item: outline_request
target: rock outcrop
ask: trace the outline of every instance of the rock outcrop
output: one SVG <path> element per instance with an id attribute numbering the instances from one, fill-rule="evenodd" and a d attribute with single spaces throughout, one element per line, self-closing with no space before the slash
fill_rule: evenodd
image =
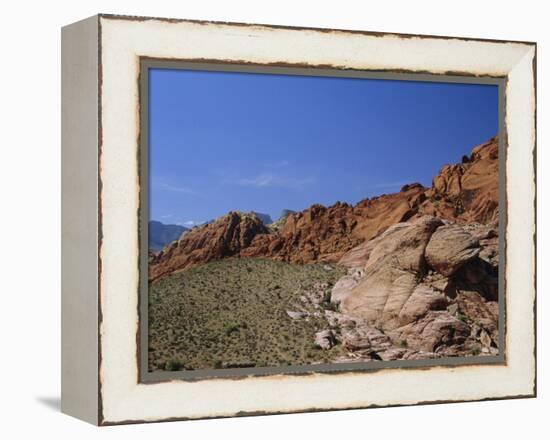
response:
<path id="1" fill-rule="evenodd" d="M 315 334 L 315 345 L 322 349 L 328 350 L 333 347 L 336 343 L 336 339 L 333 331 L 329 329 L 320 331 Z"/>
<path id="2" fill-rule="evenodd" d="M 494 229 L 476 223 L 465 225 L 454 224 L 429 216 L 425 216 L 407 223 L 400 224 L 362 247 L 371 251 L 364 254 L 363 266 L 361 271 L 359 259 L 355 260 L 354 277 L 349 274 L 340 279 L 333 287 L 331 300 L 339 305 L 341 313 L 350 319 L 361 320 L 368 326 L 378 330 L 391 340 L 393 346 L 433 355 L 452 356 L 478 354 L 494 354 L 498 352 L 498 251 L 494 243 L 498 240 Z M 355 330 L 343 339 L 351 347 L 365 347 L 370 345 L 370 338 Z"/>
<path id="3" fill-rule="evenodd" d="M 463 228 L 456 225 L 450 225 L 439 227 L 431 237 L 425 251 L 426 260 L 430 266 L 438 272 L 446 276 L 450 276 L 466 263 L 470 261 L 480 253 L 479 241 Z"/>
<path id="4" fill-rule="evenodd" d="M 456 356 L 493 355 L 499 351 L 498 310 L 498 235 L 495 229 L 478 223 L 460 224 L 430 216 L 424 216 L 410 221 L 395 224 L 377 237 L 361 245 L 361 252 L 354 252 L 353 264 L 343 276 L 331 287 L 324 283 L 315 283 L 311 288 L 300 291 L 298 303 L 288 305 L 293 309 L 286 312 L 288 319 L 306 321 L 318 327 L 312 342 L 316 347 L 337 354 L 331 362 L 377 361 L 427 359 Z"/>
<path id="5" fill-rule="evenodd" d="M 435 217 L 426 216 L 409 225 L 389 234 L 377 243 L 365 264 L 365 274 L 361 280 L 341 303 L 341 307 L 344 312 L 354 316 L 358 316 L 369 321 L 383 323 L 384 327 L 388 328 L 393 325 L 395 320 L 419 283 L 425 270 L 425 262 L 424 253 L 429 240 L 436 229 L 444 223 Z"/>
<path id="6" fill-rule="evenodd" d="M 442 218 L 452 219 L 462 223 L 477 222 L 485 224 L 498 222 L 498 139 L 495 137 L 473 149 L 470 155 L 463 158 L 462 163 L 453 165 L 445 165 L 433 180 L 432 187 L 425 193 L 427 202 L 421 207 L 421 211 L 425 214 L 435 215 Z"/>
<path id="7" fill-rule="evenodd" d="M 177 241 L 170 244 L 155 256 L 149 266 L 149 278 L 153 280 L 163 275 L 187 268 L 193 267 L 213 260 L 240 255 L 241 251 L 249 247 L 255 237 L 259 234 L 267 235 L 269 233 L 267 228 L 255 213 L 247 213 L 231 212 L 211 223 L 194 228 L 186 233 Z"/>

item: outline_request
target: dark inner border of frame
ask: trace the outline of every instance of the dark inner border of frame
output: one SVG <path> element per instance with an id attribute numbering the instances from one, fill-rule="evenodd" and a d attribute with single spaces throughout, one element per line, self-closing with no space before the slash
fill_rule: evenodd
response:
<path id="1" fill-rule="evenodd" d="M 397 71 L 374 71 L 294 65 L 281 63 L 265 65 L 214 60 L 178 60 L 141 57 L 138 80 L 139 106 L 138 170 L 140 189 L 138 220 L 139 255 L 138 259 L 139 269 L 138 331 L 136 337 L 137 341 L 138 383 L 153 383 L 176 380 L 193 381 L 225 378 L 238 380 L 250 376 L 292 375 L 359 373 L 374 373 L 383 369 L 446 367 L 506 364 L 505 290 L 506 256 L 505 234 L 507 223 L 506 168 L 505 86 L 506 77 L 433 74 Z M 148 362 L 148 266 L 149 178 L 148 162 L 149 156 L 149 109 L 149 69 L 168 69 L 275 74 L 303 76 L 376 79 L 408 81 L 498 85 L 499 122 L 498 127 L 499 151 L 499 267 L 498 292 L 499 316 L 498 324 L 499 336 L 499 354 L 487 356 L 450 357 L 437 359 L 381 361 L 270 367 L 214 369 L 166 372 L 150 372 Z"/>

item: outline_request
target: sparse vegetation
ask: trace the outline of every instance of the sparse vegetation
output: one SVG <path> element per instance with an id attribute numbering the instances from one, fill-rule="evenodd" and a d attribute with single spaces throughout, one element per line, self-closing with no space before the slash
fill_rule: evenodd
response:
<path id="1" fill-rule="evenodd" d="M 230 258 L 213 262 L 162 278 L 152 283 L 149 290 L 149 367 L 151 371 L 160 370 L 176 371 L 186 369 L 230 368 L 237 366 L 272 366 L 308 364 L 328 361 L 345 350 L 342 346 L 336 346 L 329 353 L 325 350 L 319 350 L 313 343 L 315 332 L 328 326 L 323 317 L 312 316 L 308 319 L 293 320 L 286 313 L 300 303 L 300 296 L 316 282 L 328 285 L 321 307 L 332 310 L 333 305 L 330 301 L 330 288 L 345 272 L 345 268 L 335 267 L 329 271 L 323 268 L 326 264 L 299 265 L 258 258 L 250 259 Z"/>
<path id="2" fill-rule="evenodd" d="M 183 366 L 183 365 L 180 361 L 172 359 L 164 363 L 164 369 L 168 371 L 178 371 L 184 369 Z"/>
<path id="3" fill-rule="evenodd" d="M 224 327 L 225 333 L 228 337 L 230 335 L 234 332 L 238 332 L 240 328 L 240 325 L 237 323 L 232 322 L 231 323 L 227 323 Z"/>
<path id="4" fill-rule="evenodd" d="M 461 321 L 465 323 L 469 322 L 468 321 L 468 320 L 467 316 L 461 313 L 458 313 L 457 318 Z"/>
<path id="5" fill-rule="evenodd" d="M 325 310 L 334 311 L 338 311 L 339 307 L 337 303 L 332 303 L 331 300 L 331 291 L 330 289 L 325 291 L 323 298 L 320 304 L 321 307 Z"/>

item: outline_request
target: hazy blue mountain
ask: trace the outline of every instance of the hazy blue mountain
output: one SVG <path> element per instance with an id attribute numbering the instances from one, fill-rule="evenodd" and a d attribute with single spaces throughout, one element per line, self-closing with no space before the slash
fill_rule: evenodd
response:
<path id="1" fill-rule="evenodd" d="M 295 213 L 295 211 L 288 209 L 283 209 L 280 215 L 279 219 L 282 219 L 286 217 L 291 214 Z"/>
<path id="2" fill-rule="evenodd" d="M 268 225 L 274 222 L 273 221 L 270 215 L 257 212 L 254 212 L 255 215 L 261 220 L 264 225 Z"/>
<path id="3" fill-rule="evenodd" d="M 178 240 L 182 233 L 189 229 L 180 225 L 170 224 L 164 224 L 158 221 L 149 221 L 149 249 L 157 251 L 160 250 L 173 241 Z"/>

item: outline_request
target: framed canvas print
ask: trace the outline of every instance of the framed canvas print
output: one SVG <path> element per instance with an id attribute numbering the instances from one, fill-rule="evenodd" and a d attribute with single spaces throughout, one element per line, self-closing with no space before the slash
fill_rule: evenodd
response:
<path id="1" fill-rule="evenodd" d="M 536 396 L 535 301 L 535 175 L 536 47 L 533 43 L 101 15 L 62 28 L 62 221 L 62 411 L 97 425 L 527 397 Z"/>

